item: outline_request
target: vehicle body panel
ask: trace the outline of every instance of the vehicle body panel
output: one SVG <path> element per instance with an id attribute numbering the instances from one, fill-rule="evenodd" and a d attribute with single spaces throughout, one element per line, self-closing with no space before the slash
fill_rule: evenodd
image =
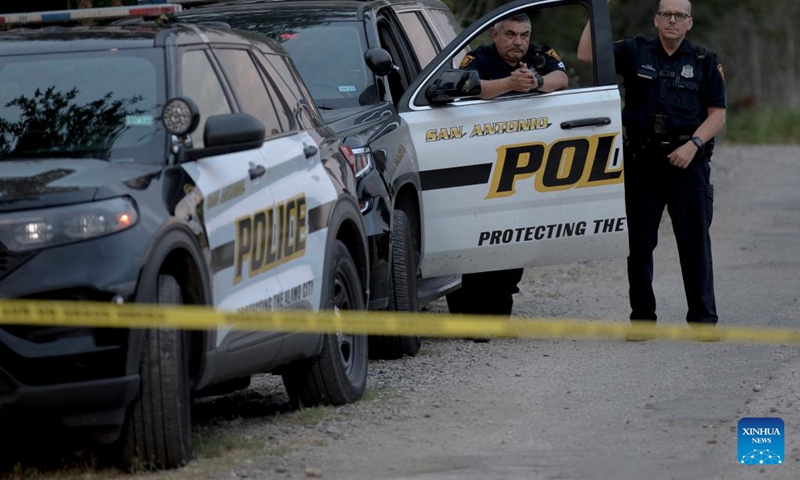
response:
<path id="1" fill-rule="evenodd" d="M 426 216 L 425 256 L 420 267 L 424 277 L 627 256 L 627 242 L 622 161 L 620 98 L 610 65 L 595 67 L 595 85 L 538 95 L 531 94 L 484 100 L 462 100 L 432 107 L 423 93 L 441 69 L 451 68 L 452 60 L 477 36 L 506 15 L 540 5 L 550 7 L 577 3 L 518 0 L 492 11 L 464 31 L 431 62 L 408 89 L 400 103 L 400 115 L 409 123 L 421 170 Z M 602 17 L 607 16 L 607 5 L 595 1 L 590 11 L 598 25 L 597 35 L 611 35 Z M 611 41 L 597 47 L 599 57 L 607 56 Z M 580 2 L 588 7 L 591 1 Z"/>

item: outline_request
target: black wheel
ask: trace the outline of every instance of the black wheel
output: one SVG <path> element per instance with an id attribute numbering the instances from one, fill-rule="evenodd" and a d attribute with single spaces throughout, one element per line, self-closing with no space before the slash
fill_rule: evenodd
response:
<path id="1" fill-rule="evenodd" d="M 186 465 L 192 457 L 191 432 L 191 406 L 186 338 L 182 331 L 157 329 L 147 331 L 144 338 L 140 371 L 141 379 L 140 394 L 131 407 L 128 416 L 122 454 L 122 466 L 128 470 L 170 469 Z M 183 303 L 180 286 L 174 277 L 167 275 L 159 275 L 157 281 L 157 303 L 179 305 Z"/>
<path id="2" fill-rule="evenodd" d="M 282 374 L 283 380 L 292 404 L 296 406 L 312 406 L 322 404 L 340 405 L 355 402 L 363 396 L 366 384 L 368 362 L 367 339 L 365 335 L 336 334 L 324 334 L 322 351 L 315 357 L 293 363 Z M 355 262 L 342 241 L 336 241 L 330 267 L 324 306 L 328 311 L 351 310 L 365 310 L 365 301 Z"/>
<path id="3" fill-rule="evenodd" d="M 394 221 L 391 235 L 392 253 L 388 286 L 389 294 L 389 310 L 394 311 L 415 312 L 419 311 L 417 287 L 417 267 L 414 254 L 412 230 L 406 212 L 397 209 L 394 213 Z M 376 359 L 396 359 L 405 356 L 416 356 L 421 346 L 421 338 L 417 336 L 370 336 L 369 341 L 370 357 Z"/>

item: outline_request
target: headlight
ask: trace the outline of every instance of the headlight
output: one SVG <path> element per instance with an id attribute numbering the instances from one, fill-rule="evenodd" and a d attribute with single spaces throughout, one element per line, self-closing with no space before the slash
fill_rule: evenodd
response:
<path id="1" fill-rule="evenodd" d="M 138 214 L 133 201 L 127 198 L 115 198 L 103 201 L 37 210 L 24 211 L 0 214 L 0 241 L 8 250 L 17 252 L 47 248 L 86 240 L 118 232 L 133 226 L 138 220 Z"/>

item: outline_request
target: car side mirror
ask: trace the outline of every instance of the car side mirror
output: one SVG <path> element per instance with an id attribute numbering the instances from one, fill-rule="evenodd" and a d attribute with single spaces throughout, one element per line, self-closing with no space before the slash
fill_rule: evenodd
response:
<path id="1" fill-rule="evenodd" d="M 432 104 L 438 104 L 449 103 L 457 98 L 472 97 L 479 95 L 481 92 L 481 86 L 479 72 L 472 70 L 447 69 L 440 72 L 435 78 L 432 84 L 426 89 L 425 94 L 428 101 Z"/>
<path id="2" fill-rule="evenodd" d="M 398 70 L 398 67 L 394 63 L 390 53 L 385 49 L 377 47 L 372 47 L 365 52 L 364 57 L 366 63 L 369 69 L 376 75 L 380 77 L 386 76 L 394 70 Z"/>
<path id="3" fill-rule="evenodd" d="M 260 148 L 265 140 L 265 127 L 259 120 L 246 113 L 233 113 L 229 114 L 215 115 L 208 117 L 203 131 L 204 147 L 186 150 L 187 160 L 196 160 L 206 157 L 231 153 Z"/>

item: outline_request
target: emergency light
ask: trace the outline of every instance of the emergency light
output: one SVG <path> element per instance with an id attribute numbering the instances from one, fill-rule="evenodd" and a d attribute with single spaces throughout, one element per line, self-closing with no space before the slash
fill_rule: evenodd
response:
<path id="1" fill-rule="evenodd" d="M 70 21 L 108 19 L 142 16 L 158 16 L 164 14 L 169 14 L 181 11 L 182 7 L 178 4 L 148 5 L 95 8 L 53 11 L 36 12 L 13 14 L 0 14 L 0 25 L 43 23 L 64 22 Z"/>

